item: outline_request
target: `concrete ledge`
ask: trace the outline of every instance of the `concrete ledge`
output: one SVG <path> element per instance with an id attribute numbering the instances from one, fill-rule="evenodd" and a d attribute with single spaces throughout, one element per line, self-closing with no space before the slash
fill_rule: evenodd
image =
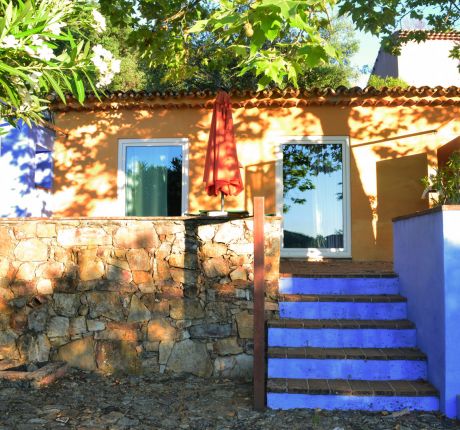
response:
<path id="1" fill-rule="evenodd" d="M 410 214 L 399 216 L 392 219 L 393 222 L 399 221 L 412 218 L 414 217 L 423 216 L 428 214 L 449 211 L 460 211 L 460 205 L 444 205 L 440 206 L 437 206 L 433 208 L 428 209 Z"/>

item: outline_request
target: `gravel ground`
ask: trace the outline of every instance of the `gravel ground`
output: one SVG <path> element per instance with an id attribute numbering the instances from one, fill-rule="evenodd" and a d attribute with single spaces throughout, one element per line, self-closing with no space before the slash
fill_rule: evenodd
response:
<path id="1" fill-rule="evenodd" d="M 460 422 L 448 420 L 437 414 L 404 412 L 392 414 L 353 412 L 336 412 L 304 410 L 254 412 L 251 407 L 251 385 L 232 381 L 204 379 L 191 376 L 164 375 L 160 376 L 109 377 L 72 370 L 67 376 L 45 389 L 36 390 L 15 386 L 0 385 L 0 430 L 71 429 L 87 430 L 112 429 L 221 429 L 332 430 L 365 430 L 460 429 Z"/>

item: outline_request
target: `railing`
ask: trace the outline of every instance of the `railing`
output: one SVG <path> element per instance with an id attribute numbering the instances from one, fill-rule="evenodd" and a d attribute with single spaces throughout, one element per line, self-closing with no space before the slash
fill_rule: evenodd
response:
<path id="1" fill-rule="evenodd" d="M 254 409 L 260 411 L 265 409 L 265 389 L 266 367 L 265 346 L 266 342 L 265 335 L 265 312 L 264 308 L 265 298 L 265 275 L 264 252 L 264 223 L 265 219 L 264 208 L 264 197 L 255 197 L 254 200 L 254 295 L 254 337 L 253 385 Z"/>

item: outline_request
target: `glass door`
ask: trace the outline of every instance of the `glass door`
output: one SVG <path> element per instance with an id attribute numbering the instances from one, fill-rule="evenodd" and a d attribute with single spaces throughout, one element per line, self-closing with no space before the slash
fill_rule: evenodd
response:
<path id="1" fill-rule="evenodd" d="M 348 139 L 339 137 L 322 137 L 320 138 L 297 138 L 287 139 L 280 144 L 278 180 L 281 184 L 278 201 L 279 212 L 283 217 L 282 255 L 289 257 L 351 257 L 350 247 L 349 204 Z"/>

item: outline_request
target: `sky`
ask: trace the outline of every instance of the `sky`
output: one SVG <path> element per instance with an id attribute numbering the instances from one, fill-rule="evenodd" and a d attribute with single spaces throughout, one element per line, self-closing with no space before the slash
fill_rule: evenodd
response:
<path id="1" fill-rule="evenodd" d="M 376 36 L 372 36 L 371 34 L 358 31 L 357 36 L 360 42 L 360 48 L 358 52 L 353 56 L 352 60 L 352 64 L 360 68 L 367 65 L 371 70 L 376 58 L 380 44 L 379 40 Z M 369 74 L 360 74 L 359 79 L 353 84 L 363 87 L 367 85 L 367 81 L 369 77 Z"/>

